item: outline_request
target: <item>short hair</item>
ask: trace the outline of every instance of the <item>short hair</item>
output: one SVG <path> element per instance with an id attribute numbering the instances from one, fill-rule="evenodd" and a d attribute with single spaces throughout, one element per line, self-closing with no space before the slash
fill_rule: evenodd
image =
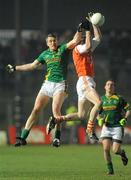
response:
<path id="1" fill-rule="evenodd" d="M 107 80 L 106 79 L 105 85 L 108 81 L 112 81 L 114 84 L 115 86 L 116 83 L 114 79 L 110 78 Z"/>
<path id="2" fill-rule="evenodd" d="M 54 33 L 49 33 L 46 38 L 47 41 L 48 37 L 58 38 L 57 37 Z"/>

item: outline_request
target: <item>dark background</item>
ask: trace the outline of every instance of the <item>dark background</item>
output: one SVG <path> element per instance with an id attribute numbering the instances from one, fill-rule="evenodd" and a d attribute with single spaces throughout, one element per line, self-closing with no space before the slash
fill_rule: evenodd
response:
<path id="1" fill-rule="evenodd" d="M 130 11 L 131 7 L 131 1 L 129 0 L 122 1 L 116 0 L 47 0 L 48 4 L 47 16 L 48 28 L 49 30 L 53 30 L 60 29 L 62 30 L 66 28 L 74 28 L 77 24 L 81 17 L 86 16 L 88 12 L 92 11 L 97 12 L 95 11 L 101 12 L 105 15 L 106 21 L 106 22 L 103 28 L 104 30 L 108 30 L 113 28 L 118 29 L 125 29 L 130 30 L 131 28 L 131 15 Z M 44 5 L 43 4 L 44 0 L 22 0 L 20 1 L 21 7 L 21 25 L 22 29 L 40 29 L 42 28 L 43 20 L 43 9 Z M 0 28 L 3 29 L 12 29 L 15 27 L 14 22 L 15 11 L 14 9 L 15 5 L 14 0 L 0 0 Z"/>

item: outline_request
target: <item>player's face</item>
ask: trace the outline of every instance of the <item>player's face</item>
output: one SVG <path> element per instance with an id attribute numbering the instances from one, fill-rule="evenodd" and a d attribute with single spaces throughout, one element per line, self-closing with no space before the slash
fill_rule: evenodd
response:
<path id="1" fill-rule="evenodd" d="M 47 46 L 49 47 L 50 51 L 55 51 L 57 48 L 57 39 L 53 37 L 48 37 L 47 40 Z"/>
<path id="2" fill-rule="evenodd" d="M 105 87 L 106 93 L 110 93 L 113 94 L 115 90 L 114 82 L 112 81 L 107 81 L 105 85 Z"/>

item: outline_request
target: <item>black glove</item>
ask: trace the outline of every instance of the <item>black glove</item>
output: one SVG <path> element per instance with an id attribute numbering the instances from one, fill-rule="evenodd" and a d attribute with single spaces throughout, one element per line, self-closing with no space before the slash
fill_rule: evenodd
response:
<path id="1" fill-rule="evenodd" d="M 78 32 L 82 32 L 82 21 L 78 26 L 77 30 Z"/>
<path id="2" fill-rule="evenodd" d="M 77 27 L 78 32 L 82 32 L 82 29 L 85 29 L 86 31 L 90 31 L 90 22 L 86 19 L 84 21 L 83 19 L 79 25 L 78 24 L 78 29 Z"/>
<path id="3" fill-rule="evenodd" d="M 8 64 L 5 69 L 7 69 L 5 70 L 9 73 L 13 73 L 16 69 L 16 67 L 12 65 Z"/>
<path id="4" fill-rule="evenodd" d="M 121 126 L 125 126 L 127 122 L 127 118 L 122 118 L 119 122 Z"/>
<path id="5" fill-rule="evenodd" d="M 86 18 L 82 23 L 82 29 L 83 27 L 86 31 L 90 31 L 90 23 Z"/>

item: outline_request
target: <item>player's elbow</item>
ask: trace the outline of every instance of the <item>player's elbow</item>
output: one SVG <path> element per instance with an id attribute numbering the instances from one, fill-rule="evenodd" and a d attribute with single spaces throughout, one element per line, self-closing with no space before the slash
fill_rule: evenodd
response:
<path id="1" fill-rule="evenodd" d="M 86 50 L 89 51 L 91 50 L 91 44 L 89 43 L 87 44 L 86 45 Z"/>
<path id="2" fill-rule="evenodd" d="M 100 43 L 102 39 L 102 36 L 98 36 L 94 39 L 99 43 Z"/>
<path id="3" fill-rule="evenodd" d="M 78 117 L 81 121 L 82 120 L 85 118 L 85 113 L 81 112 L 78 112 Z"/>
<path id="4" fill-rule="evenodd" d="M 36 60 L 30 64 L 30 70 L 33 70 L 38 68 L 39 64 L 40 63 Z"/>
<path id="5" fill-rule="evenodd" d="M 32 62 L 30 65 L 30 70 L 32 70 L 36 69 L 36 67 Z"/>
<path id="6" fill-rule="evenodd" d="M 99 38 L 97 39 L 98 43 L 101 43 L 102 38 Z"/>
<path id="7" fill-rule="evenodd" d="M 75 46 L 81 41 L 79 39 L 73 39 L 73 45 Z"/>

